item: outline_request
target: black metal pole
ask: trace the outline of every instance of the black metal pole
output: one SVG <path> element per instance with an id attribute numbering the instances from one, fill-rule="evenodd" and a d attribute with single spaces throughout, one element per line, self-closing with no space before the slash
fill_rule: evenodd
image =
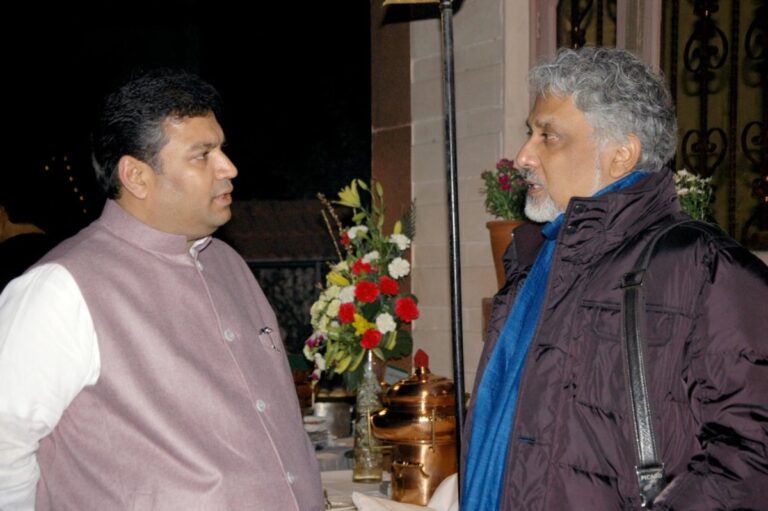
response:
<path id="1" fill-rule="evenodd" d="M 442 32 L 442 42 L 445 124 L 445 152 L 447 180 L 449 223 L 449 246 L 450 268 L 453 365 L 456 397 L 456 432 L 457 452 L 461 454 L 462 444 L 462 430 L 464 423 L 464 378 L 461 289 L 459 216 L 458 201 L 456 142 L 455 101 L 454 86 L 452 0 L 440 0 Z M 461 475 L 459 470 L 459 488 L 461 488 Z"/>

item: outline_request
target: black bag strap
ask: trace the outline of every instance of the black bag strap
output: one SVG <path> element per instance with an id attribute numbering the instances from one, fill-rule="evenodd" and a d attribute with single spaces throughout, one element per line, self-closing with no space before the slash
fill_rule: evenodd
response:
<path id="1" fill-rule="evenodd" d="M 664 466 L 659 457 L 654 433 L 652 412 L 648 395 L 645 366 L 645 299 L 642 284 L 652 257 L 660 241 L 673 230 L 680 228 L 692 229 L 717 236 L 723 233 L 717 226 L 684 218 L 663 228 L 655 234 L 642 251 L 631 271 L 623 275 L 621 285 L 623 292 L 622 315 L 622 328 L 625 374 L 629 391 L 629 398 L 633 419 L 637 464 L 635 468 L 640 490 L 641 507 L 650 507 L 666 484 Z"/>

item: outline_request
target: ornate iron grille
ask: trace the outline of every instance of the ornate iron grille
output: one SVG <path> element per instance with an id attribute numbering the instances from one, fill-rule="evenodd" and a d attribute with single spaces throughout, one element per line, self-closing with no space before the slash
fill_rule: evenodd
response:
<path id="1" fill-rule="evenodd" d="M 586 45 L 595 46 L 615 46 L 616 40 L 616 0 L 568 0 L 558 2 L 557 13 L 558 24 L 557 31 L 557 47 L 567 46 L 573 48 L 579 48 Z"/>
<path id="2" fill-rule="evenodd" d="M 662 46 L 666 52 L 663 66 L 672 86 L 681 134 L 676 163 L 704 177 L 711 176 L 716 187 L 715 219 L 750 248 L 768 249 L 768 139 L 766 135 L 768 116 L 766 97 L 766 26 L 768 11 L 764 1 L 675 0 L 664 4 L 664 40 Z"/>

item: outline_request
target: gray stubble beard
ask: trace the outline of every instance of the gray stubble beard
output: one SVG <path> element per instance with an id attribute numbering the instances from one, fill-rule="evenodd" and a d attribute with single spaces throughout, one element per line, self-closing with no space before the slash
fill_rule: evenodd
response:
<path id="1" fill-rule="evenodd" d="M 539 199 L 533 199 L 528 195 L 526 195 L 526 203 L 524 212 L 527 218 L 535 222 L 543 223 L 554 221 L 564 210 L 559 209 L 549 193 L 545 189 L 546 195 Z M 598 158 L 596 158 L 595 165 L 595 173 L 593 187 L 591 195 L 593 195 L 599 191 L 603 172 L 601 164 Z M 533 174 L 532 170 L 523 168 L 521 170 L 525 178 L 529 179 Z"/>

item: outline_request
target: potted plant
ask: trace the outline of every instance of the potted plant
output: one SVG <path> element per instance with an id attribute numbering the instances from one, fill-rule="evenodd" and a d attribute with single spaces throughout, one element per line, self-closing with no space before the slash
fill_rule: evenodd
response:
<path id="1" fill-rule="evenodd" d="M 505 275 L 502 260 L 503 255 L 512 237 L 513 230 L 524 222 L 526 218 L 524 212 L 526 199 L 527 185 L 521 173 L 515 168 L 512 160 L 502 158 L 496 165 L 495 170 L 486 170 L 481 175 L 485 185 L 481 191 L 485 196 L 485 205 L 487 212 L 499 219 L 487 222 L 486 226 L 489 230 L 498 286 L 503 287 L 505 280 Z"/>
<path id="2" fill-rule="evenodd" d="M 703 178 L 684 169 L 680 169 L 673 174 L 678 199 L 684 212 L 694 219 L 704 221 L 712 221 L 711 204 L 713 197 L 713 190 L 710 182 L 712 178 Z"/>

